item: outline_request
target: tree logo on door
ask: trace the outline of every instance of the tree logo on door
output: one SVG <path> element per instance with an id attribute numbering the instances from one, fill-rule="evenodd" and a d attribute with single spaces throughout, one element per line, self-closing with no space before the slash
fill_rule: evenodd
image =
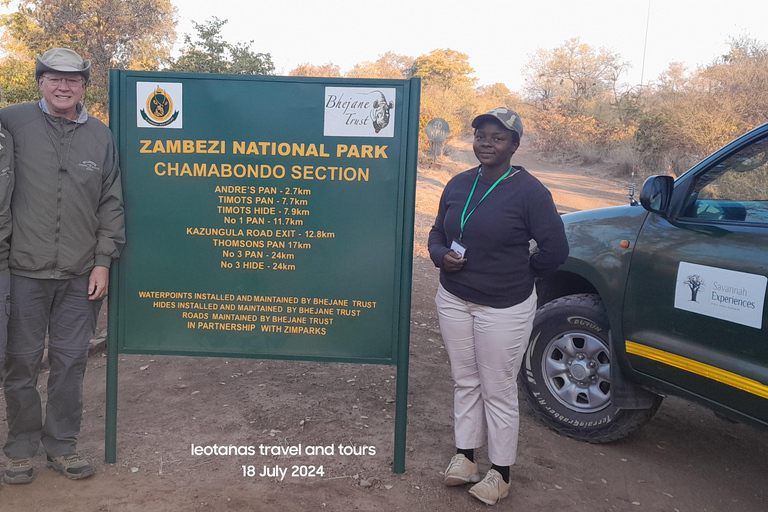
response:
<path id="1" fill-rule="evenodd" d="M 700 275 L 696 274 L 688 275 L 687 279 L 682 283 L 688 286 L 691 292 L 691 301 L 698 303 L 697 296 L 701 288 L 705 286 L 705 281 Z"/>

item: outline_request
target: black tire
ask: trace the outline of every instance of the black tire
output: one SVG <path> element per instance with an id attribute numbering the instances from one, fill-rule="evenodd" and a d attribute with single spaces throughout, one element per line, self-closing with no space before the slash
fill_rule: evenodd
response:
<path id="1" fill-rule="evenodd" d="M 518 379 L 520 390 L 538 419 L 548 427 L 565 436 L 592 443 L 605 443 L 620 439 L 628 435 L 650 419 L 661 404 L 660 396 L 649 409 L 618 409 L 610 403 L 610 354 L 608 337 L 609 325 L 602 300 L 596 294 L 577 294 L 559 298 L 542 306 L 537 312 L 530 341 Z"/>

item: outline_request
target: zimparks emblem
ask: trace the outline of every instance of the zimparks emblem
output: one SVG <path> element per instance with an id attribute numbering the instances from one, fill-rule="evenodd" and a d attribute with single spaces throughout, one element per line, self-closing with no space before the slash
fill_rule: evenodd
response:
<path id="1" fill-rule="evenodd" d="M 164 90 L 159 86 L 147 97 L 146 104 L 146 110 L 140 110 L 142 118 L 148 123 L 154 126 L 166 126 L 175 121 L 179 114 L 179 111 L 173 111 L 173 98 Z"/>

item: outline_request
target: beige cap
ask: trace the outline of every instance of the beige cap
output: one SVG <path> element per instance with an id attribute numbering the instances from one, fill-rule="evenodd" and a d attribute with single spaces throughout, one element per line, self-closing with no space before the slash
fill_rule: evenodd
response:
<path id="1" fill-rule="evenodd" d="M 41 56 L 37 56 L 35 72 L 35 79 L 38 80 L 41 74 L 48 71 L 59 72 L 77 72 L 81 73 L 87 82 L 90 76 L 91 60 L 83 60 L 81 56 L 73 50 L 64 48 L 54 48 L 47 51 Z"/>

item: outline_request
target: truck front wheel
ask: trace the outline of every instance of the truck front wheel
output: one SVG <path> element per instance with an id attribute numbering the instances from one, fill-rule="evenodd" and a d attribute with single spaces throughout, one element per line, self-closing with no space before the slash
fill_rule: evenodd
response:
<path id="1" fill-rule="evenodd" d="M 660 396 L 649 409 L 619 409 L 611 405 L 610 365 L 611 357 L 608 340 L 609 325 L 602 300 L 596 294 L 577 294 L 559 298 L 545 305 L 537 312 L 530 341 L 519 377 L 520 388 L 537 418 L 550 428 L 565 436 L 593 443 L 606 443 L 625 437 L 651 418 L 662 402 Z"/>

